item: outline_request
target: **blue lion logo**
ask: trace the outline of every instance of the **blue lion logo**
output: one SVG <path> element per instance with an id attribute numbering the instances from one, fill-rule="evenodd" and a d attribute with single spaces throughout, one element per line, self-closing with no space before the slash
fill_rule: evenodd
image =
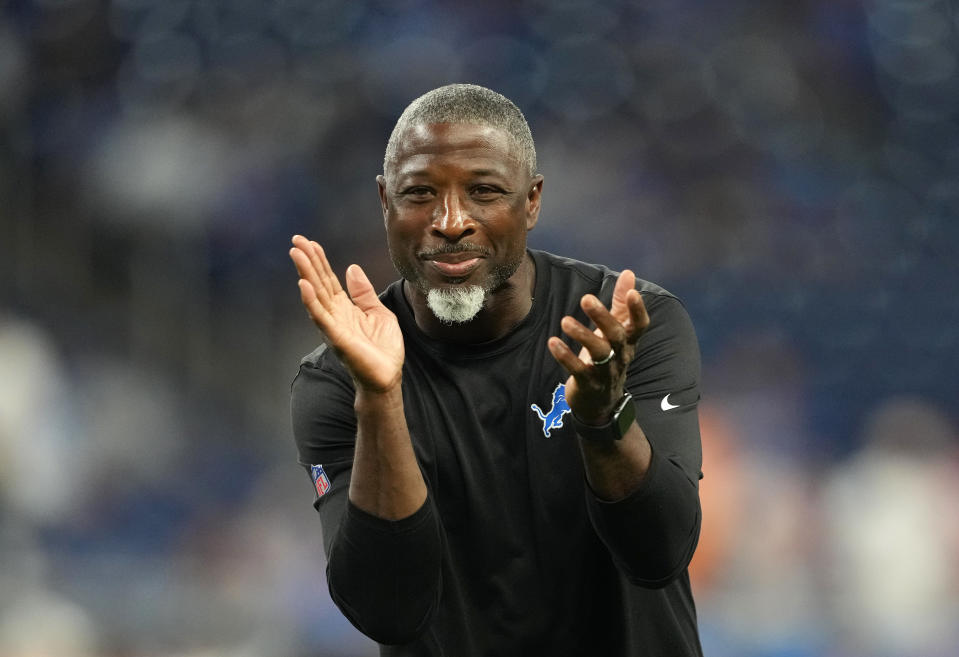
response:
<path id="1" fill-rule="evenodd" d="M 544 413 L 542 409 L 536 404 L 532 404 L 530 407 L 539 417 L 543 422 L 543 433 L 548 438 L 552 429 L 563 427 L 563 415 L 571 411 L 565 397 L 565 384 L 559 383 L 553 392 L 552 397 L 552 406 L 548 412 Z"/>

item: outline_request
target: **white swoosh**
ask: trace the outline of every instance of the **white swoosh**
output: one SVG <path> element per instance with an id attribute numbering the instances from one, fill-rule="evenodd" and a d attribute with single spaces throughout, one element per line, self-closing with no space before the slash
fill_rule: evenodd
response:
<path id="1" fill-rule="evenodd" d="M 671 393 L 665 396 L 661 401 L 661 409 L 664 411 L 668 411 L 679 407 L 679 405 L 670 404 L 668 400 Z"/>

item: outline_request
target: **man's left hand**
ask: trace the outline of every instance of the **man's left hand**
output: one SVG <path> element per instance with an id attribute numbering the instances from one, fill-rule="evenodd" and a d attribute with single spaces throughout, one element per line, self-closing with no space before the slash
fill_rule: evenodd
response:
<path id="1" fill-rule="evenodd" d="M 584 295 L 580 302 L 581 308 L 597 327 L 592 331 L 570 315 L 561 319 L 561 328 L 565 334 L 583 346 L 577 356 L 559 337 L 551 337 L 548 342 L 550 353 L 570 376 L 566 383 L 566 400 L 575 415 L 584 423 L 601 425 L 608 421 L 617 402 L 623 395 L 627 368 L 635 353 L 636 343 L 649 325 L 649 319 L 640 293 L 635 288 L 635 274 L 627 269 L 619 276 L 614 289 L 611 306 L 608 310 L 597 297 L 591 294 Z"/>

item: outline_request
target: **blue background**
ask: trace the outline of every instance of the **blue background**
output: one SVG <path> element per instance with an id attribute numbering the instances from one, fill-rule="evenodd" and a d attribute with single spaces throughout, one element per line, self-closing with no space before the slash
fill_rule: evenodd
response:
<path id="1" fill-rule="evenodd" d="M 360 262 L 380 289 L 392 280 L 374 182 L 393 122 L 412 97 L 455 80 L 487 85 L 517 101 L 531 124 L 545 181 L 542 216 L 529 245 L 635 272 L 682 296 L 697 328 L 703 352 L 704 534 L 692 573 L 708 656 L 950 656 L 959 652 L 959 522 L 956 518 L 959 321 L 959 37 L 955 3 L 938 0 L 818 0 L 696 3 L 684 0 L 443 3 L 426 0 L 15 0 L 0 3 L 0 608 L 0 653 L 8 655 L 375 655 L 332 606 L 326 591 L 320 533 L 308 477 L 296 465 L 288 418 L 289 381 L 318 338 L 300 305 L 287 249 L 293 232 L 323 242 L 337 271 Z"/>

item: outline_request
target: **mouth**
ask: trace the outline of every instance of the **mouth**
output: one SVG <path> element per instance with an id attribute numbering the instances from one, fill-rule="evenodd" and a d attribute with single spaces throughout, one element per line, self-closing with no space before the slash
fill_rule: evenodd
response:
<path id="1" fill-rule="evenodd" d="M 430 264 L 441 273 L 449 277 L 465 277 L 475 269 L 479 264 L 482 258 L 474 256 L 465 258 L 455 259 L 451 259 L 451 255 L 444 255 L 446 256 L 429 259 Z"/>
<path id="2" fill-rule="evenodd" d="M 422 259 L 428 262 L 430 267 L 447 277 L 454 278 L 462 278 L 467 276 L 478 267 L 485 256 L 474 250 L 467 251 L 443 252 L 429 252 L 419 255 Z"/>

